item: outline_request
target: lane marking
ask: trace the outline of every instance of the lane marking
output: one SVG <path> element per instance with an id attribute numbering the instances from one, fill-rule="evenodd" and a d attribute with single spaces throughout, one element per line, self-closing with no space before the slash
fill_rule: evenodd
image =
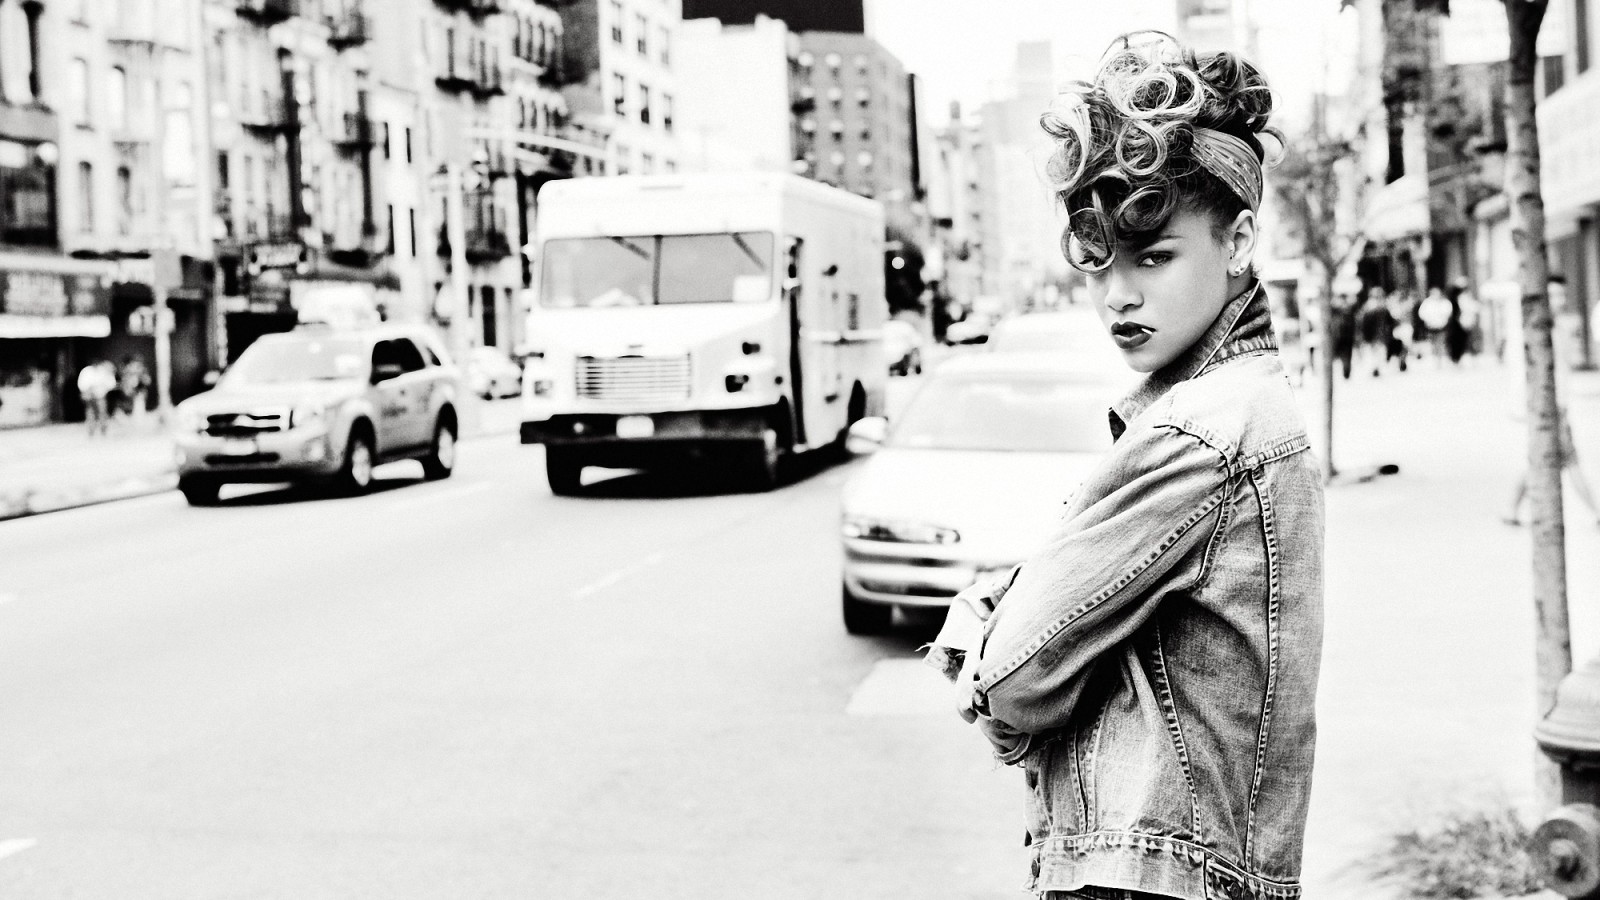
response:
<path id="1" fill-rule="evenodd" d="M 846 715 L 858 717 L 947 716 L 956 720 L 954 691 L 941 675 L 918 659 L 884 659 L 877 662 L 870 673 L 858 684 L 846 707 Z"/>
<path id="2" fill-rule="evenodd" d="M 23 838 L 25 839 L 15 839 L 0 841 L 0 860 L 24 851 L 31 848 L 37 844 L 36 840 Z"/>
<path id="3" fill-rule="evenodd" d="M 396 498 L 389 506 L 393 509 L 400 510 L 410 509 L 427 505 L 443 500 L 459 499 L 491 489 L 496 485 L 492 482 L 485 481 L 471 483 L 450 489 L 446 489 Z"/>
<path id="4" fill-rule="evenodd" d="M 584 599 L 613 586 L 636 574 L 665 560 L 665 554 L 655 551 L 632 565 L 613 571 L 590 583 L 576 590 L 572 596 L 576 599 Z"/>

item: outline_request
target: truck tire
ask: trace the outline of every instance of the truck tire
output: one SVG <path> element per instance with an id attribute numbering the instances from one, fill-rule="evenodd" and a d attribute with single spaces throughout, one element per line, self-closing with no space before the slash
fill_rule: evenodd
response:
<path id="1" fill-rule="evenodd" d="M 219 499 L 220 483 L 209 479 L 190 477 L 181 477 L 178 482 L 178 488 L 185 498 L 188 504 L 192 506 L 212 506 L 217 504 Z"/>
<path id="2" fill-rule="evenodd" d="M 865 601 L 853 596 L 847 587 L 841 586 L 843 622 L 848 633 L 862 636 L 879 635 L 888 631 L 892 620 L 893 606 Z"/>
<path id="3" fill-rule="evenodd" d="M 546 445 L 545 465 L 547 480 L 552 493 L 557 496 L 574 496 L 581 493 L 582 484 L 581 477 L 584 465 L 574 452 L 569 448 Z"/>
<path id="4" fill-rule="evenodd" d="M 782 485 L 791 451 L 779 430 L 769 427 L 763 431 L 763 439 L 749 450 L 749 481 L 754 492 L 768 492 Z"/>

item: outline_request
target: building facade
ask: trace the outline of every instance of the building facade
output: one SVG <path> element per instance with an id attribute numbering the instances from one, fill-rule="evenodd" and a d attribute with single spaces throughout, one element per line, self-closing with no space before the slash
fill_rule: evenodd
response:
<path id="1" fill-rule="evenodd" d="M 205 91 L 198 0 L 140 0 L 117 4 L 0 2 L 0 427 L 79 418 L 83 414 L 74 383 L 86 364 L 106 359 L 121 367 L 135 360 L 155 377 L 146 403 L 159 406 L 199 389 L 212 360 L 208 172 L 203 164 Z"/>
<path id="2" fill-rule="evenodd" d="M 605 171 L 610 174 L 650 174 L 677 172 L 683 160 L 677 121 L 678 89 L 676 75 L 676 51 L 681 20 L 681 0 L 578 0 L 560 5 L 570 76 L 562 89 L 575 126 L 605 145 Z"/>

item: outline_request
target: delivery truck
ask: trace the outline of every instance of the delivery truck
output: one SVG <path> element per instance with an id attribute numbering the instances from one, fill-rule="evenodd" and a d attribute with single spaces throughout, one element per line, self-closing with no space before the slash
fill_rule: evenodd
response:
<path id="1" fill-rule="evenodd" d="M 773 172 L 583 178 L 551 182 L 539 192 L 536 237 L 530 248 L 536 285 L 526 330 L 521 435 L 523 444 L 543 444 L 549 487 L 558 495 L 578 493 L 586 466 L 646 468 L 698 460 L 720 463 L 712 470 L 762 490 L 776 486 L 793 454 L 841 445 L 848 426 L 865 416 L 881 414 L 887 377 L 881 333 L 887 314 L 883 275 L 884 215 L 879 202 L 796 176 Z"/>

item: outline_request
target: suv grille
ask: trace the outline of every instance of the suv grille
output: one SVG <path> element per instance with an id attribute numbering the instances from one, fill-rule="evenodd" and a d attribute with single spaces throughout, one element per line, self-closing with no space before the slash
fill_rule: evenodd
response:
<path id="1" fill-rule="evenodd" d="M 579 357 L 575 365 L 576 395 L 581 398 L 608 401 L 639 402 L 686 400 L 691 394 L 691 362 L 688 355 L 674 357 L 643 357 L 633 356 L 613 358 Z"/>
<path id="2" fill-rule="evenodd" d="M 218 437 L 250 437 L 261 433 L 287 430 L 289 417 L 287 409 L 251 413 L 231 413 L 215 414 L 207 416 L 206 434 Z"/>

